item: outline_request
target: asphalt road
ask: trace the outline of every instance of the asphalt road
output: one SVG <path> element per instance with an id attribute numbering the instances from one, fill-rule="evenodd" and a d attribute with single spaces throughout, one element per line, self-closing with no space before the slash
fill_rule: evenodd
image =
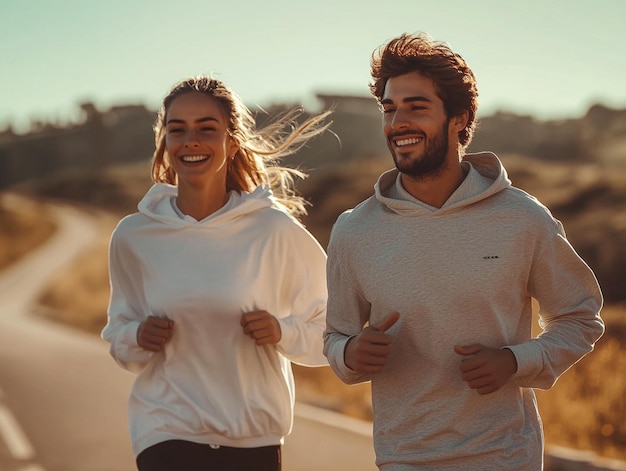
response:
<path id="1" fill-rule="evenodd" d="M 135 469 L 126 422 L 126 401 L 133 376 L 117 366 L 108 353 L 108 345 L 96 336 L 54 323 L 34 314 L 32 302 L 47 281 L 91 244 L 96 234 L 96 226 L 88 216 L 71 207 L 60 207 L 55 210 L 59 226 L 58 232 L 45 246 L 5 272 L 0 272 L 0 471 L 122 471 Z M 293 432 L 287 439 L 283 451 L 283 471 L 364 471 L 375 470 L 369 424 L 299 404 Z"/>

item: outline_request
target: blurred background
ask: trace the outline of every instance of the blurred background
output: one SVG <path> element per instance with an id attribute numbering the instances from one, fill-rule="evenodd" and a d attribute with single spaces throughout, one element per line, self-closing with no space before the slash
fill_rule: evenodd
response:
<path id="1" fill-rule="evenodd" d="M 499 154 L 515 185 L 540 198 L 563 223 L 572 244 L 594 270 L 605 293 L 607 333 L 594 352 L 568 371 L 551 391 L 537 393 L 549 445 L 591 451 L 607 458 L 626 460 L 626 144 L 625 30 L 626 1 L 600 0 L 595 2 L 545 1 L 450 0 L 446 2 L 357 0 L 302 2 L 283 0 L 222 2 L 191 0 L 182 3 L 161 1 L 3 0 L 0 6 L 0 267 L 7 271 L 59 229 L 50 203 L 85 207 L 99 228 L 92 244 L 37 293 L 37 313 L 96 337 L 105 322 L 108 293 L 106 254 L 109 235 L 118 219 L 132 211 L 149 186 L 149 161 L 154 146 L 151 127 L 162 98 L 176 81 L 191 75 L 209 72 L 235 90 L 258 117 L 260 125 L 286 109 L 303 105 L 307 116 L 334 106 L 331 130 L 287 161 L 311 174 L 298 188 L 312 204 L 304 222 L 325 247 L 335 217 L 371 194 L 378 174 L 393 166 L 382 137 L 378 107 L 368 92 L 370 54 L 375 48 L 401 33 L 424 31 L 448 43 L 467 60 L 477 76 L 480 94 L 479 126 L 469 151 L 490 150 Z M 299 401 L 370 421 L 369 386 L 346 387 L 327 369 L 296 369 Z M 13 294 L 0 291 L 0 307 Z M 28 200 L 12 198 L 16 194 L 28 196 Z"/>

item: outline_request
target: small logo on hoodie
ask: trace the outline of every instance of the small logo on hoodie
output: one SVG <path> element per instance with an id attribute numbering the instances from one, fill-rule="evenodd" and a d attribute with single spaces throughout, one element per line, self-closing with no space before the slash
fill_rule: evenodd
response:
<path id="1" fill-rule="evenodd" d="M 495 259 L 499 259 L 499 256 L 497 255 L 488 255 L 481 257 L 486 260 Z"/>

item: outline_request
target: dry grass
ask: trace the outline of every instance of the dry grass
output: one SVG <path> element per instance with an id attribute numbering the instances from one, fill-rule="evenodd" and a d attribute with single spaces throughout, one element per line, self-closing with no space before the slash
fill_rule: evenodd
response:
<path id="1" fill-rule="evenodd" d="M 7 267 L 44 242 L 56 229 L 56 225 L 47 214 L 44 204 L 31 200 L 24 199 L 12 194 L 3 194 L 0 198 L 0 269 Z"/>
<path id="2" fill-rule="evenodd" d="M 537 391 L 539 408 L 545 425 L 545 434 L 547 443 L 581 449 L 596 450 L 604 456 L 626 460 L 626 366 L 626 305 L 607 306 L 602 313 L 608 329 L 605 335 L 597 344 L 595 351 L 585 357 L 562 376 L 550 391 Z"/>
<path id="3" fill-rule="evenodd" d="M 106 310 L 109 298 L 108 267 L 107 268 L 108 235 L 114 226 L 110 222 L 102 232 L 102 236 L 91 249 L 79 256 L 75 263 L 63 270 L 48 286 L 40 296 L 38 303 L 41 307 L 41 312 L 47 317 L 54 320 L 98 335 L 106 323 Z"/>

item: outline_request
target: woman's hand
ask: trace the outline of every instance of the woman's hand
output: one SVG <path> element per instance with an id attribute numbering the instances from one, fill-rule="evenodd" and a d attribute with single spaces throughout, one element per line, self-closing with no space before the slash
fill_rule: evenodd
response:
<path id="1" fill-rule="evenodd" d="M 252 338 L 259 345 L 275 344 L 279 342 L 282 336 L 280 324 L 276 318 L 271 314 L 265 311 L 253 311 L 242 315 L 240 323 L 243 328 L 244 333 Z"/>
<path id="2" fill-rule="evenodd" d="M 154 316 L 148 316 L 140 325 L 137 332 L 137 342 L 140 347 L 150 351 L 157 352 L 162 351 L 166 343 L 171 339 L 174 326 L 174 321 L 166 318 L 161 318 Z"/>

